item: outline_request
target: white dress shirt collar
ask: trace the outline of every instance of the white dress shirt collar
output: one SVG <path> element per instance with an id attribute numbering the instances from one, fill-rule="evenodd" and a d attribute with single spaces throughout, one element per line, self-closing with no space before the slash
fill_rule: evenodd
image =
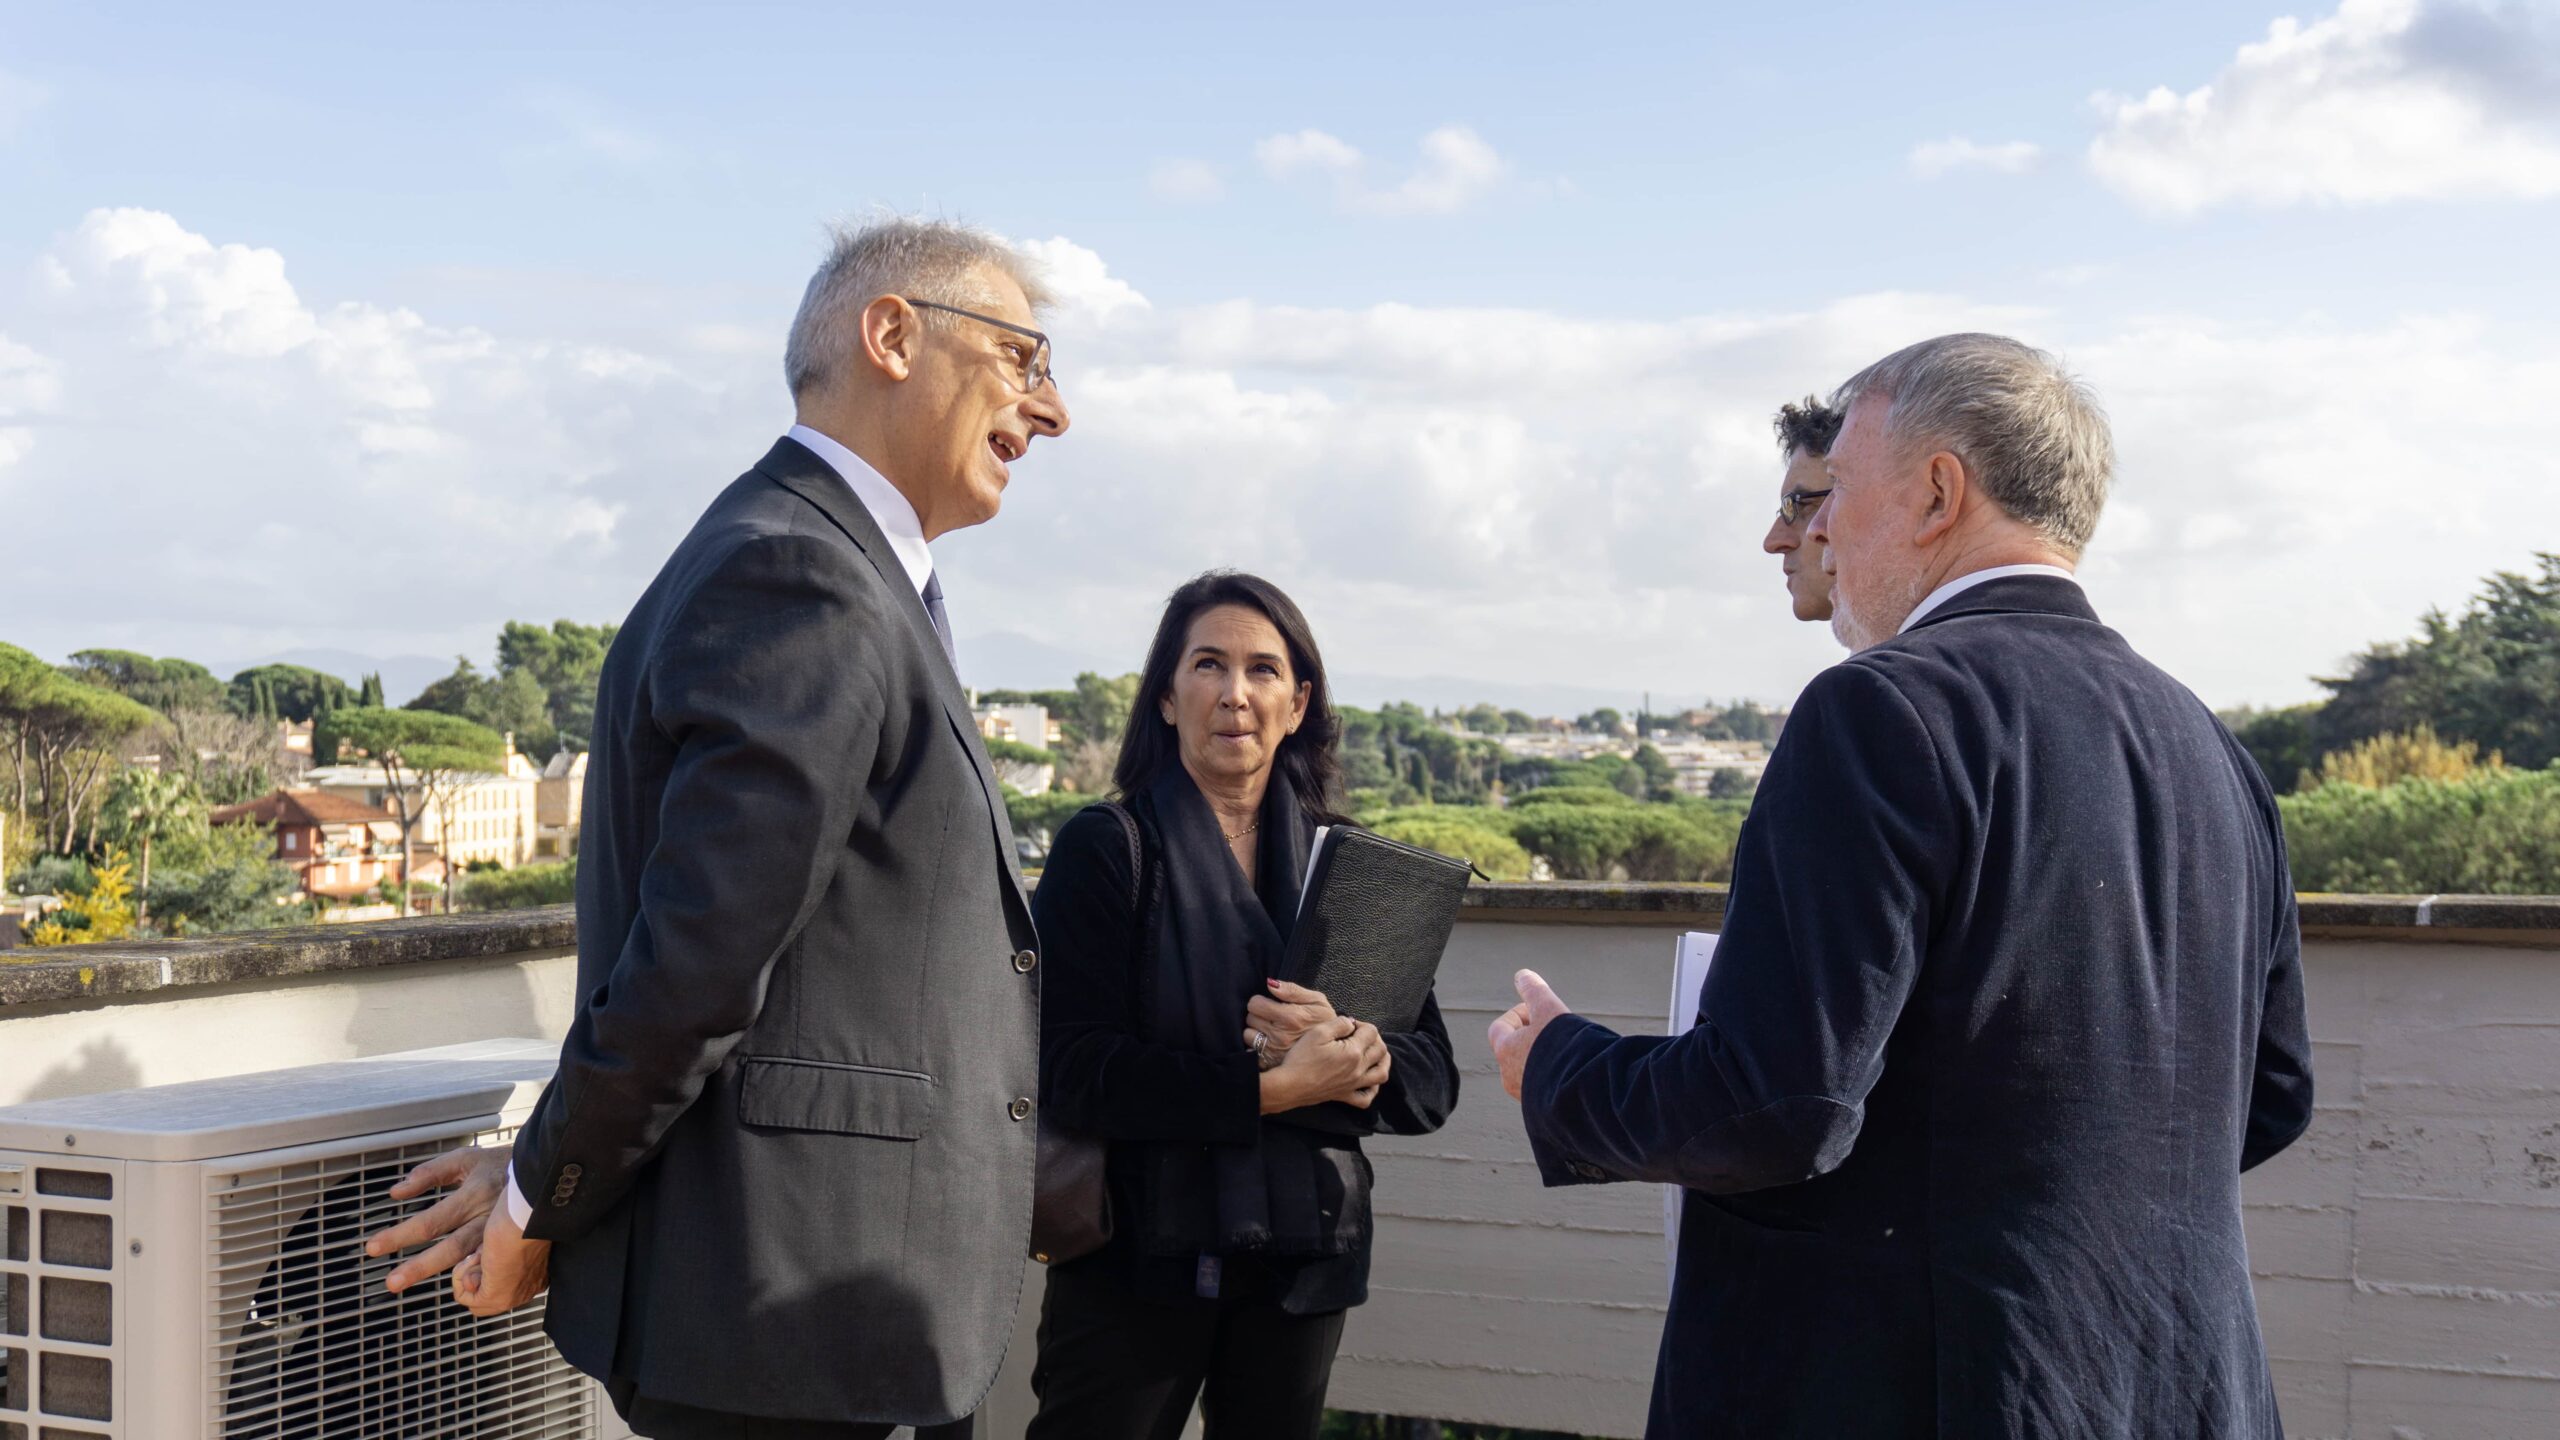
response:
<path id="1" fill-rule="evenodd" d="M 2049 576 L 2077 582 L 2073 572 L 2058 566 L 2043 564 L 2018 564 L 1988 568 L 1958 577 L 1938 587 L 1911 612 L 1897 633 L 1907 632 L 1942 605 L 1971 588 L 1994 580 L 2029 575 Z"/>
<path id="2" fill-rule="evenodd" d="M 885 535 L 914 588 L 921 593 L 935 566 L 918 516 L 907 498 L 875 469 L 840 442 L 804 424 L 794 424 L 786 436 L 812 451 L 846 483 Z"/>

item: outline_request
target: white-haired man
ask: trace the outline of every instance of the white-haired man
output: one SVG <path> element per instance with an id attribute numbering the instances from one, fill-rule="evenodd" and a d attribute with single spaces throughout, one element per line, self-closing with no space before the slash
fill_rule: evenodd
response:
<path id="1" fill-rule="evenodd" d="M 1901 350 L 1850 380 L 1838 398 L 1848 414 L 1806 542 L 1828 547 L 1836 633 L 1856 653 L 1814 681 L 1793 711 L 1739 843 L 1725 927 L 1694 1030 L 1679 1039 L 1619 1037 L 1574 1015 L 1533 972 L 1490 1037 L 1549 1184 L 1666 1180 L 1689 1188 L 1649 1433 L 1660 1436 L 2212 1437 L 2281 1435 L 2242 1247 L 2239 1174 L 2285 1147 L 2308 1125 L 2312 1095 L 2295 911 L 2274 799 L 2254 763 L 2194 696 L 2101 624 L 2072 575 L 2110 483 L 2112 440 L 2091 396 L 2042 353 L 2003 337 L 1957 334 Z"/>
<path id="2" fill-rule="evenodd" d="M 570 1362 L 603 1380 L 635 1431 L 654 1440 L 850 1440 L 967 1416 L 989 1389 L 1013 1324 L 1032 1211 L 1038 1030 L 1036 946 L 997 784 L 970 718 L 930 541 L 996 515 L 1014 461 L 1069 424 L 1035 317 L 1043 288 L 1015 251 L 968 228 L 900 219 L 840 234 L 808 287 L 784 356 L 798 424 L 712 502 L 621 627 L 600 679 L 581 844 L 578 1005 L 555 1078 L 522 1129 L 502 1180 L 496 1154 L 451 1155 L 411 1176 L 401 1194 L 459 1182 L 462 1192 L 422 1220 L 375 1238 L 380 1253 L 466 1226 L 393 1276 L 398 1289 L 477 1246 L 453 1277 L 457 1297 L 483 1315 L 525 1303 L 549 1280 L 548 1330 Z"/>

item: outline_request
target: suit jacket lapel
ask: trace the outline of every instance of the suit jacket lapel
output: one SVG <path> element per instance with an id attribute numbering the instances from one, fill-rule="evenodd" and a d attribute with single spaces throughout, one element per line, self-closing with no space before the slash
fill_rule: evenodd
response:
<path id="1" fill-rule="evenodd" d="M 966 697 L 904 565 L 898 561 L 886 537 L 850 487 L 821 458 L 797 442 L 784 437 L 755 468 L 816 507 L 853 542 L 874 567 L 930 658 L 927 663 L 936 695 L 962 749 L 978 778 L 1005 871 L 1020 902 L 1022 881 L 1008 813 Z"/>

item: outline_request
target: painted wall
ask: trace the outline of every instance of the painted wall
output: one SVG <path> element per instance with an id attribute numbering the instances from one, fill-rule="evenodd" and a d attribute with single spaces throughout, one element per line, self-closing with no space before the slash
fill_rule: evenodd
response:
<path id="1" fill-rule="evenodd" d="M 2322 1103 L 2311 1135 L 2248 1179 L 2247 1214 L 2262 1317 L 2291 1434 L 2461 1440 L 2560 1435 L 2560 952 L 2519 946 L 2314 939 L 2305 952 Z M 1344 1408 L 1624 1436 L 1640 1433 L 1665 1287 L 1661 1192 L 1637 1186 L 1544 1191 L 1480 1038 L 1521 965 L 1538 967 L 1585 1013 L 1628 1032 L 1662 1028 L 1676 918 L 1550 915 L 1530 924 L 1469 912 L 1445 964 L 1440 991 L 1465 1072 L 1462 1107 L 1439 1136 L 1373 1142 L 1380 1223 L 1371 1302 L 1353 1316 L 1335 1375 L 1333 1402 Z M 0 1103 L 273 1068 L 504 1035 L 559 1035 L 570 1014 L 572 959 L 556 951 L 175 991 L 138 1000 L 9 1007 L 0 1021 Z M 988 1435 L 1015 1436 L 1028 1413 L 1038 1290 L 1036 1265 L 1006 1369 L 986 1410 Z"/>

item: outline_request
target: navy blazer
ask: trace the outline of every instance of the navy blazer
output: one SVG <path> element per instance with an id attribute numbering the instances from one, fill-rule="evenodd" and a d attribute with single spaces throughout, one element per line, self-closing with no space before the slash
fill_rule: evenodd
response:
<path id="1" fill-rule="evenodd" d="M 2313 1104 L 2296 916 L 2278 811 L 2260 770 L 2201 702 L 2100 622 L 2074 582 L 2030 575 L 1987 582 L 1814 680 L 1789 718 L 1739 842 L 1727 920 L 1694 1030 L 1681 1038 L 1621 1037 L 1576 1016 L 1557 1020 L 1531 1051 L 1523 1099 L 1528 1132 L 1548 1184 L 1655 1180 L 1689 1188 L 1648 1433 L 1657 1436 L 2277 1436 L 2281 1431 L 2256 1319 L 2241 1225 L 2240 1174 L 2301 1134 Z"/>

